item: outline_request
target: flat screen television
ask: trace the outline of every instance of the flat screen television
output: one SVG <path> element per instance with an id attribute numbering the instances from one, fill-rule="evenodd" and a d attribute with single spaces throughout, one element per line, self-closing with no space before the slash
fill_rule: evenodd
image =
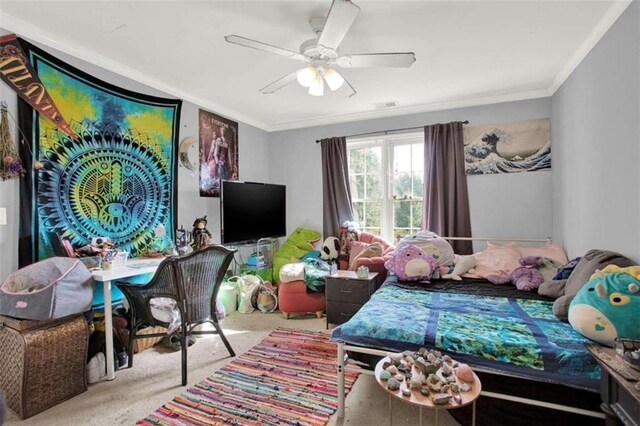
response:
<path id="1" fill-rule="evenodd" d="M 262 238 L 273 238 L 286 236 L 286 187 L 282 185 L 224 180 L 221 184 L 220 202 L 221 210 L 221 244 L 234 244 L 255 242 Z"/>

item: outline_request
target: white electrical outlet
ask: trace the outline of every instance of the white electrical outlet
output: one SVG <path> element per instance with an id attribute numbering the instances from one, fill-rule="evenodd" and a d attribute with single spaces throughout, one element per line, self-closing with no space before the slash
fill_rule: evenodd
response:
<path id="1" fill-rule="evenodd" d="M 4 207 L 0 207 L 0 225 L 7 225 L 7 221 L 6 208 Z"/>

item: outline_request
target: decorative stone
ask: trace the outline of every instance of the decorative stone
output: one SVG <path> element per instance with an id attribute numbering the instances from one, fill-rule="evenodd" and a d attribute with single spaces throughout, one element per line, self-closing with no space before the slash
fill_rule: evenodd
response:
<path id="1" fill-rule="evenodd" d="M 405 378 L 403 374 L 398 373 L 398 374 L 395 375 L 394 378 L 399 381 L 402 382 Z"/>
<path id="2" fill-rule="evenodd" d="M 389 390 L 398 390 L 400 387 L 400 382 L 394 378 L 390 378 L 387 382 L 387 386 Z"/>
<path id="3" fill-rule="evenodd" d="M 430 395 L 430 391 L 428 387 L 424 387 L 423 389 L 422 387 L 420 391 L 422 395 L 426 396 Z"/>
<path id="4" fill-rule="evenodd" d="M 392 365 L 391 362 L 387 361 L 385 361 L 382 365 L 382 369 L 385 370 L 390 366 Z"/>
<path id="5" fill-rule="evenodd" d="M 389 380 L 391 377 L 391 373 L 390 373 L 387 371 L 382 371 L 380 374 L 380 380 L 384 380 L 382 381 Z"/>
<path id="6" fill-rule="evenodd" d="M 422 382 L 420 379 L 416 378 L 412 378 L 410 382 L 410 387 L 411 389 L 418 390 L 422 388 Z"/>
<path id="7" fill-rule="evenodd" d="M 395 365 L 391 365 L 384 370 L 388 371 L 390 374 L 394 375 L 398 373 L 398 369 Z"/>
<path id="8" fill-rule="evenodd" d="M 445 377 L 445 382 L 448 383 L 455 383 L 456 381 L 456 379 L 454 375 L 449 375 L 451 376 Z"/>
<path id="9" fill-rule="evenodd" d="M 444 405 L 448 404 L 452 396 L 446 393 L 435 393 L 431 398 L 434 404 L 439 405 Z"/>
<path id="10" fill-rule="evenodd" d="M 456 383 L 452 383 L 450 386 L 451 391 L 454 393 L 459 393 L 460 389 L 459 385 Z"/>
<path id="11" fill-rule="evenodd" d="M 410 381 L 413 376 L 411 372 L 410 371 L 405 373 L 405 379 L 408 381 Z"/>
<path id="12" fill-rule="evenodd" d="M 431 391 L 438 392 L 440 392 L 444 384 L 438 376 L 434 374 L 430 374 L 426 381 L 427 385 Z"/>
<path id="13" fill-rule="evenodd" d="M 406 388 L 402 388 L 401 393 L 402 391 L 403 396 L 407 397 L 411 396 L 411 390 L 405 387 Z"/>
<path id="14" fill-rule="evenodd" d="M 436 359 L 436 357 L 433 353 L 429 353 L 426 358 L 429 362 L 433 363 Z"/>
<path id="15" fill-rule="evenodd" d="M 447 362 L 443 363 L 441 369 L 442 375 L 446 377 L 451 375 L 453 371 L 452 367 L 447 363 L 445 363 Z"/>
<path id="16" fill-rule="evenodd" d="M 401 364 L 401 365 L 397 367 L 398 371 L 403 372 L 401 373 L 406 373 L 410 371 L 410 367 L 407 366 L 406 363 L 405 364 Z"/>
<path id="17" fill-rule="evenodd" d="M 460 379 L 466 382 L 472 383 L 474 381 L 474 377 L 472 369 L 466 364 L 460 364 L 456 371 L 456 376 Z"/>
<path id="18" fill-rule="evenodd" d="M 461 392 L 467 392 L 471 390 L 471 385 L 468 383 L 464 383 L 459 386 L 460 393 Z"/>
<path id="19" fill-rule="evenodd" d="M 450 363 L 452 362 L 452 360 L 450 356 L 448 355 L 444 355 L 443 358 L 443 362 Z"/>

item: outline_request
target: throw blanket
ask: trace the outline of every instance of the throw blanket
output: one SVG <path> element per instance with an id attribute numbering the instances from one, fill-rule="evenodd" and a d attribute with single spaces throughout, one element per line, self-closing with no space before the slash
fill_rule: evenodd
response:
<path id="1" fill-rule="evenodd" d="M 326 287 L 325 278 L 330 272 L 330 265 L 325 261 L 320 259 L 311 258 L 303 260 L 305 264 L 304 271 L 304 279 L 308 293 L 324 293 Z"/>
<path id="2" fill-rule="evenodd" d="M 428 286 L 387 281 L 351 319 L 333 330 L 331 340 L 395 351 L 416 350 L 422 347 L 436 348 L 452 355 L 456 360 L 487 369 L 533 380 L 560 383 L 579 388 L 597 391 L 599 384 L 600 368 L 584 347 L 589 340 L 574 331 L 569 324 L 559 321 L 552 313 L 552 302 L 518 298 L 435 292 L 427 290 Z"/>

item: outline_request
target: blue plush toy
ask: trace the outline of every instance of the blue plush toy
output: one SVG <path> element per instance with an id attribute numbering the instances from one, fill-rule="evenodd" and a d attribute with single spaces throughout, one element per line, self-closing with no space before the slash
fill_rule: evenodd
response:
<path id="1" fill-rule="evenodd" d="M 640 266 L 635 266 L 623 268 L 613 265 L 609 265 L 601 271 L 597 271 L 578 293 L 570 305 L 568 319 L 573 328 L 583 335 L 595 341 L 613 347 L 615 337 L 626 338 L 640 338 Z"/>

